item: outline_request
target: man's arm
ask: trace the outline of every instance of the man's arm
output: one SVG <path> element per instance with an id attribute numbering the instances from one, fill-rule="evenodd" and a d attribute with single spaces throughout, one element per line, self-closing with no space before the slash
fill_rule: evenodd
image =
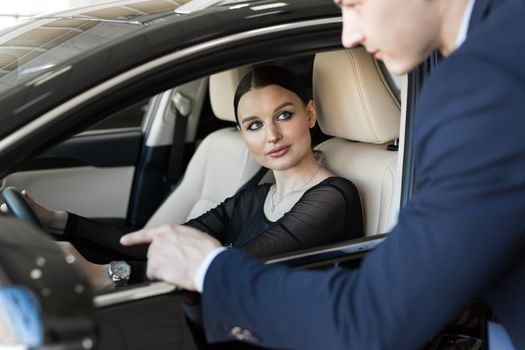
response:
<path id="1" fill-rule="evenodd" d="M 277 266 L 265 266 L 234 250 L 221 253 L 211 264 L 204 282 L 203 306 L 208 341 L 224 341 L 235 337 L 256 340 L 260 345 L 279 348 L 314 349 L 326 348 L 337 349 L 410 349 L 422 346 L 475 297 L 485 292 L 495 278 L 502 274 L 525 248 L 525 147 L 523 113 L 525 106 L 523 88 L 517 80 L 490 64 L 462 56 L 454 56 L 440 66 L 441 74 L 423 94 L 417 121 L 416 160 L 418 191 L 408 207 L 402 210 L 398 225 L 386 241 L 366 258 L 358 270 L 299 271 Z M 451 84 L 452 77 L 465 77 Z"/>

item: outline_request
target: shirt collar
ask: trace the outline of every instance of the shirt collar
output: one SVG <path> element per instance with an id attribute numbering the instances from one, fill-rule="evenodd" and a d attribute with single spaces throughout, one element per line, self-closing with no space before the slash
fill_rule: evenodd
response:
<path id="1" fill-rule="evenodd" d="M 476 0 L 469 0 L 469 2 L 467 6 L 462 20 L 456 40 L 456 48 L 459 48 L 461 45 L 465 40 L 467 36 L 468 29 L 471 16 L 475 1 Z"/>

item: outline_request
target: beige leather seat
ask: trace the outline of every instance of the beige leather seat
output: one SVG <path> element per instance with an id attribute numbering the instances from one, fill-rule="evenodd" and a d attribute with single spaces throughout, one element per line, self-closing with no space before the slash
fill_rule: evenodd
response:
<path id="1" fill-rule="evenodd" d="M 193 156 L 179 185 L 149 220 L 145 227 L 152 227 L 164 224 L 175 223 L 183 223 L 190 219 L 198 216 L 220 203 L 226 198 L 234 195 L 237 190 L 254 176 L 256 172 L 260 169 L 260 165 L 252 158 L 235 126 L 214 131 L 204 139 Z M 234 92 L 240 80 L 248 71 L 248 67 L 244 67 L 219 73 L 211 76 L 209 83 L 211 105 L 215 116 L 220 119 L 235 122 L 233 103 Z"/>
<path id="2" fill-rule="evenodd" d="M 388 151 L 387 147 L 399 134 L 400 105 L 375 60 L 361 48 L 321 53 L 316 55 L 313 74 L 314 94 L 319 114 L 319 124 L 324 133 L 333 137 L 316 147 L 324 152 L 326 165 L 333 172 L 354 182 L 360 193 L 364 212 L 365 234 L 370 235 L 387 232 L 392 204 L 396 168 L 397 152 Z M 256 173 L 260 167 L 250 155 L 235 127 L 215 131 L 204 139 L 189 164 L 182 182 L 151 218 L 146 226 L 155 226 L 168 223 L 182 223 L 205 212 L 233 194 Z M 210 98 L 214 113 L 220 119 L 234 121 L 233 97 L 236 86 L 248 68 L 240 68 L 219 73 L 210 77 Z"/>
<path id="3" fill-rule="evenodd" d="M 317 148 L 323 151 L 325 155 L 327 168 L 340 176 L 350 179 L 358 188 L 361 198 L 364 213 L 365 233 L 368 236 L 387 232 L 390 228 L 389 221 L 392 208 L 396 169 L 397 152 L 387 150 L 387 146 L 399 137 L 400 105 L 393 91 L 389 86 L 377 62 L 363 48 L 355 48 L 316 54 L 313 75 L 314 97 L 318 111 L 318 120 L 323 133 L 334 137 L 320 144 Z"/>

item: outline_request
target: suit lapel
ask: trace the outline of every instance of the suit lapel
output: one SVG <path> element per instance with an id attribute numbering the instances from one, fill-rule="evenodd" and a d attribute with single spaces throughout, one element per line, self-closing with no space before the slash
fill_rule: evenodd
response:
<path id="1" fill-rule="evenodd" d="M 489 14 L 494 3 L 494 0 L 475 0 L 474 8 L 473 8 L 470 20 L 468 29 L 468 33 L 484 20 Z M 498 1 L 504 1 L 500 0 Z"/>

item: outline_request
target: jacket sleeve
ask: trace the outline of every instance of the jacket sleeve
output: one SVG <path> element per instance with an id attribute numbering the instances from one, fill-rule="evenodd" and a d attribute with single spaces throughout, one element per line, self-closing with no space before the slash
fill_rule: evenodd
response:
<path id="1" fill-rule="evenodd" d="M 509 268 L 525 250 L 525 124 L 525 95 L 522 82 L 494 64 L 468 56 L 454 55 L 443 62 L 422 93 L 416 121 L 415 155 L 416 159 L 417 191 L 409 205 L 401 210 L 397 226 L 380 246 L 366 257 L 358 270 L 348 270 L 340 268 L 325 271 L 303 271 L 262 264 L 235 250 L 224 251 L 212 262 L 205 278 L 203 300 L 205 326 L 209 341 L 225 341 L 240 329 L 248 331 L 246 339 L 267 347 L 303 349 L 419 349 L 475 297 L 486 292 L 496 278 L 509 273 Z M 458 75 L 465 78 L 451 82 Z"/>

